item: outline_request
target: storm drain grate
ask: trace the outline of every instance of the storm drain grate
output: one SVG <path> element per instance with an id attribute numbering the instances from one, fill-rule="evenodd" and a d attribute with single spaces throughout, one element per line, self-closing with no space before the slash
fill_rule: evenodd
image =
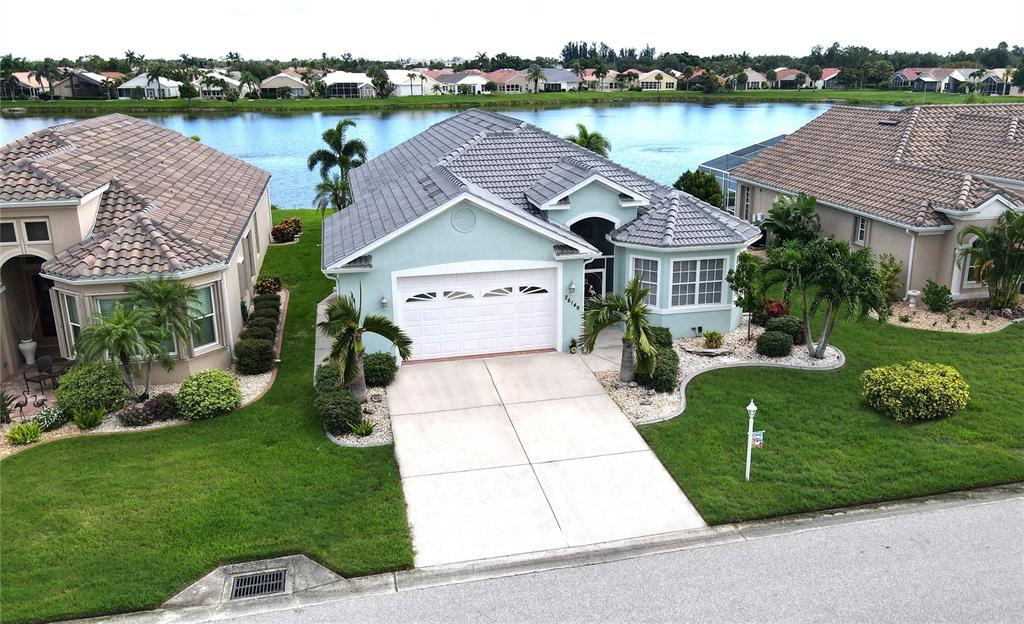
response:
<path id="1" fill-rule="evenodd" d="M 283 592 L 285 587 L 286 570 L 275 570 L 236 577 L 232 583 L 231 600 Z"/>

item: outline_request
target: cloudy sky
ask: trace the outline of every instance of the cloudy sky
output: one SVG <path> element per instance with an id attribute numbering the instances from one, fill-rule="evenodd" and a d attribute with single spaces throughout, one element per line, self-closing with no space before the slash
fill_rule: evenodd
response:
<path id="1" fill-rule="evenodd" d="M 1004 39 L 1012 45 L 1022 41 L 1020 26 L 1024 13 L 1020 0 L 992 0 L 984 3 L 985 20 L 977 21 L 962 13 L 959 19 L 945 19 L 938 3 L 901 2 L 897 0 L 860 0 L 838 3 L 804 0 L 784 2 L 737 0 L 689 5 L 679 1 L 622 0 L 520 0 L 516 2 L 375 0 L 358 2 L 338 0 L 219 2 L 215 0 L 176 0 L 171 2 L 48 0 L 42 6 L 31 2 L 9 2 L 3 11 L 5 23 L 24 26 L 1 29 L 0 52 L 37 59 L 45 56 L 73 58 L 85 53 L 119 57 L 129 48 L 150 58 L 174 57 L 183 52 L 202 57 L 220 57 L 232 50 L 247 58 L 302 58 L 351 52 L 355 57 L 428 59 L 472 56 L 481 51 L 492 55 L 502 51 L 525 57 L 556 56 L 567 40 L 603 41 L 615 48 L 653 46 L 659 51 L 684 51 L 704 55 L 721 52 L 806 54 L 815 43 L 827 46 L 834 41 L 878 48 L 946 52 L 993 45 Z"/>

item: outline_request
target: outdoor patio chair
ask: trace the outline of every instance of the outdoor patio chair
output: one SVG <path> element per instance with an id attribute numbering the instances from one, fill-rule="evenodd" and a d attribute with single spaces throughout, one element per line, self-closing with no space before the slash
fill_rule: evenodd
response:
<path id="1" fill-rule="evenodd" d="M 38 358 L 33 365 L 29 366 L 23 374 L 25 382 L 26 390 L 30 390 L 30 383 L 35 383 L 39 384 L 40 392 L 45 391 L 45 383 L 48 379 L 55 388 L 56 386 L 56 380 L 53 374 L 53 360 L 51 356 L 43 356 Z M 35 373 L 32 372 L 34 368 Z"/>

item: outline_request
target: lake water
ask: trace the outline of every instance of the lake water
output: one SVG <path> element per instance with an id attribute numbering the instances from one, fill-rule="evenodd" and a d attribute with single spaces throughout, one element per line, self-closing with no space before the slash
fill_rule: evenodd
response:
<path id="1" fill-rule="evenodd" d="M 508 110 L 501 112 L 531 123 L 559 135 L 574 134 L 577 122 L 601 133 L 612 142 L 610 158 L 661 183 L 672 184 L 682 171 L 695 168 L 702 162 L 777 135 L 792 132 L 829 108 L 826 103 L 804 104 L 770 103 L 746 105 L 720 104 L 705 105 L 675 102 Z M 322 145 L 320 134 L 346 116 L 358 122 L 352 135 L 364 139 L 372 157 L 417 134 L 425 128 L 456 113 L 448 110 L 407 111 L 336 114 L 315 113 L 287 114 L 242 113 L 228 116 L 175 114 L 140 116 L 187 135 L 199 135 L 204 143 L 272 172 L 271 201 L 281 207 L 310 207 L 318 174 L 308 171 L 305 164 L 308 154 Z M 0 118 L 0 144 L 7 143 L 37 129 L 73 120 L 66 117 L 28 117 Z"/>

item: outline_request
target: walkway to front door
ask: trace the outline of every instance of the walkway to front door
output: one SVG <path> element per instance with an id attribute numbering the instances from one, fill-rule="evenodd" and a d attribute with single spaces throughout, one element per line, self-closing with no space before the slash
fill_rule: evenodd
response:
<path id="1" fill-rule="evenodd" d="M 538 354 L 407 365 L 401 368 L 397 380 L 388 390 L 397 458 L 399 462 L 418 567 L 638 537 L 705 526 L 702 519 L 580 358 L 560 353 Z"/>

